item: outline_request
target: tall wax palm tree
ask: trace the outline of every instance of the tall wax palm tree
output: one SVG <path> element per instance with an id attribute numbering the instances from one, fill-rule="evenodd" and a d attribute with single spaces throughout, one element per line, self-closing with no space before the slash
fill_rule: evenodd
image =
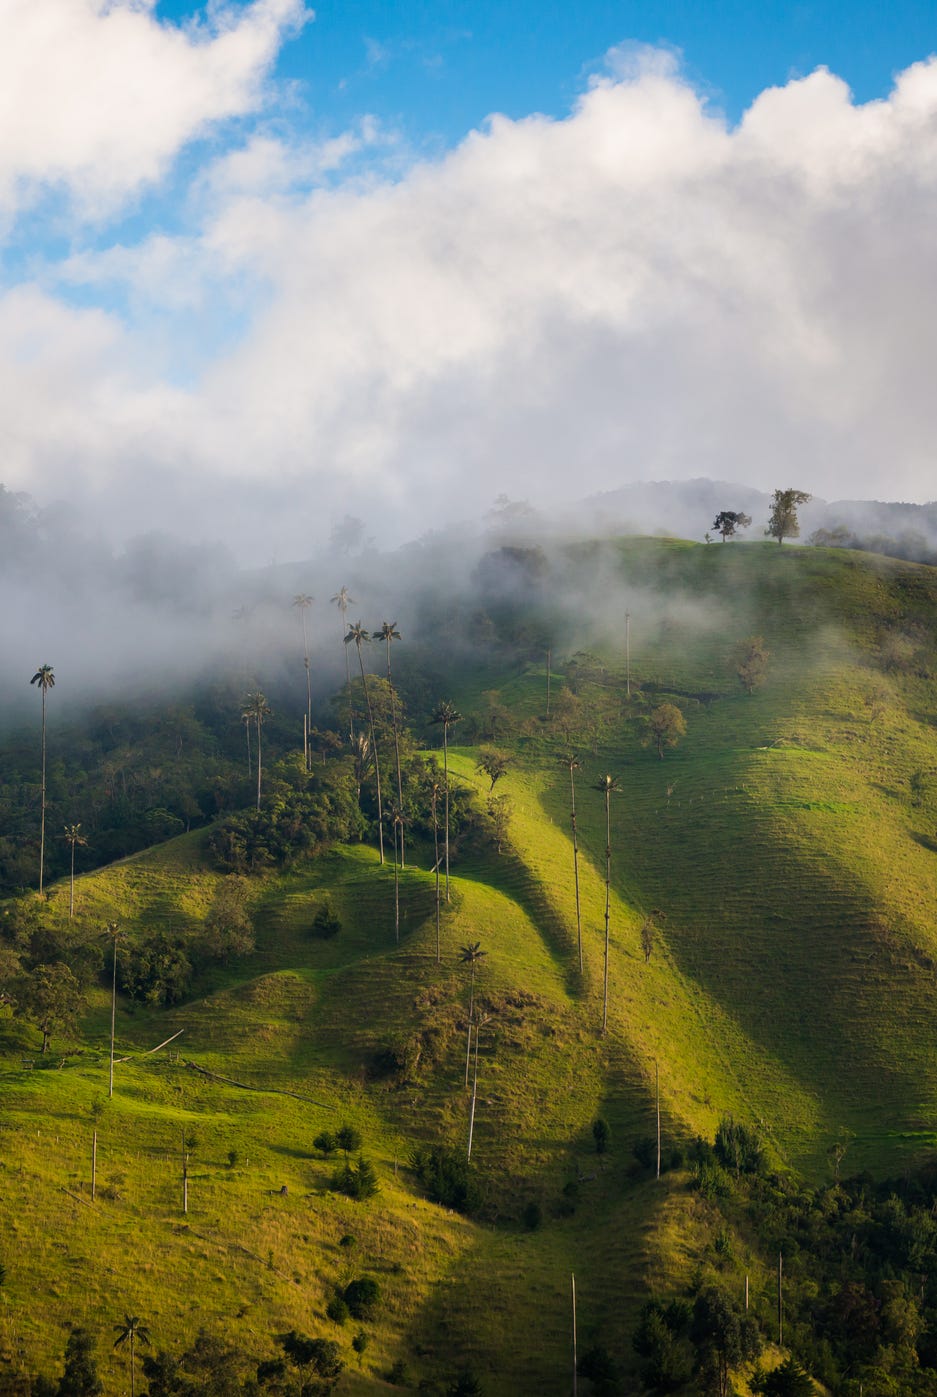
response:
<path id="1" fill-rule="evenodd" d="M 446 700 L 439 703 L 432 715 L 430 722 L 443 725 L 444 743 L 444 770 L 445 786 L 444 790 L 445 806 L 445 836 L 444 840 L 445 864 L 446 900 L 450 902 L 449 851 L 449 789 L 448 766 L 448 732 L 450 727 L 461 720 L 462 716 L 450 701 Z"/>
<path id="2" fill-rule="evenodd" d="M 602 1030 L 603 1036 L 607 1031 L 609 953 L 610 885 L 611 849 L 610 840 L 610 794 L 621 791 L 621 786 L 615 778 L 608 774 L 595 784 L 595 789 L 604 795 L 606 816 L 606 837 L 605 912 L 605 937 L 603 995 L 603 1017 Z"/>
<path id="3" fill-rule="evenodd" d="M 397 805 L 391 804 L 388 810 L 388 814 L 391 820 L 394 844 L 394 889 L 395 911 L 395 941 L 399 946 L 400 934 L 399 864 L 398 859 L 398 846 L 402 844 L 402 838 L 403 820 Z"/>
<path id="4" fill-rule="evenodd" d="M 469 1061 L 471 1049 L 471 1037 L 474 1012 L 474 988 L 476 969 L 479 961 L 488 954 L 481 949 L 481 942 L 464 944 L 460 949 L 459 957 L 460 963 L 471 964 L 471 983 L 465 1078 L 465 1085 L 468 1085 Z"/>
<path id="5" fill-rule="evenodd" d="M 257 741 L 257 787 L 256 808 L 260 810 L 262 782 L 262 727 L 265 720 L 272 712 L 263 694 L 258 691 L 247 696 L 242 717 L 255 725 Z"/>
<path id="6" fill-rule="evenodd" d="M 353 642 L 356 648 L 368 715 L 370 738 L 375 771 L 378 813 L 378 824 L 380 859 L 382 866 L 384 862 L 383 833 L 383 817 L 379 755 L 376 742 L 372 707 L 364 669 L 361 645 L 370 642 L 370 634 L 359 621 L 350 626 L 345 637 L 346 653 L 348 645 Z"/>
<path id="7" fill-rule="evenodd" d="M 80 833 L 81 823 L 64 826 L 64 839 L 70 846 L 70 882 L 69 905 L 69 920 L 72 920 L 74 911 L 75 856 L 76 846 L 86 846 L 88 842 Z"/>
<path id="8" fill-rule="evenodd" d="M 331 602 L 339 608 L 341 614 L 343 638 L 347 640 L 347 629 L 346 614 L 349 605 L 354 603 L 354 599 L 350 595 L 346 587 L 342 586 L 337 594 L 331 598 Z M 345 650 L 346 682 L 346 690 L 349 707 L 349 738 L 353 745 L 355 737 L 353 709 L 352 705 L 349 654 L 346 646 Z"/>
<path id="9" fill-rule="evenodd" d="M 131 1377 L 131 1397 L 135 1395 L 135 1344 L 150 1345 L 150 1337 L 148 1329 L 139 1316 L 125 1314 L 124 1321 L 113 1326 L 118 1336 L 114 1344 L 115 1350 L 129 1340 Z"/>
<path id="10" fill-rule="evenodd" d="M 41 695 L 41 811 L 40 838 L 39 893 L 43 893 L 45 824 L 46 804 L 46 695 L 48 690 L 54 687 L 55 679 L 52 667 L 46 664 L 40 667 L 30 681 L 31 685 L 38 684 Z"/>
<path id="11" fill-rule="evenodd" d="M 251 717 L 245 710 L 240 717 L 245 726 L 248 764 L 248 775 L 251 776 L 253 771 L 253 766 L 251 746 L 250 729 Z"/>
<path id="12" fill-rule="evenodd" d="M 117 949 L 120 932 L 119 924 L 115 922 L 108 922 L 107 932 L 113 939 L 112 988 L 109 1075 L 109 1098 L 113 1098 L 114 1074 L 114 1061 L 116 1010 Z"/>
<path id="13" fill-rule="evenodd" d="M 578 839 L 576 813 L 575 784 L 575 771 L 581 769 L 581 763 L 572 752 L 562 759 L 569 769 L 571 793 L 571 820 L 573 851 L 575 894 L 577 929 L 577 941 L 580 973 L 583 973 L 583 960 L 581 922 L 581 908 L 578 863 Z"/>
<path id="14" fill-rule="evenodd" d="M 291 605 L 299 609 L 302 623 L 304 663 L 306 682 L 307 705 L 304 732 L 304 753 L 306 768 L 309 769 L 309 739 L 311 728 L 311 679 L 306 617 L 306 613 L 311 606 L 314 598 L 307 594 L 296 594 Z"/>
<path id="15" fill-rule="evenodd" d="M 396 767 L 398 799 L 398 809 L 400 816 L 400 844 L 401 866 L 405 867 L 402 781 L 398 726 L 396 708 L 396 696 L 393 686 L 391 664 L 391 643 L 402 638 L 395 622 L 388 622 L 384 620 L 375 635 L 386 644 L 387 676 L 390 693 Z"/>
<path id="16" fill-rule="evenodd" d="M 435 905 L 436 955 L 436 964 L 440 964 L 440 860 L 438 830 L 438 799 L 440 788 L 438 781 L 433 781 L 431 788 L 431 811 L 433 824 L 434 840 Z"/>

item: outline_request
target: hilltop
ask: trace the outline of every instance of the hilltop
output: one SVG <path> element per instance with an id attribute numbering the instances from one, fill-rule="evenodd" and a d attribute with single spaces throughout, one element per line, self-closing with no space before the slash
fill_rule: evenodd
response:
<path id="1" fill-rule="evenodd" d="M 370 771 L 323 746 L 310 779 L 283 729 L 270 753 L 268 802 L 318 832 L 293 858 L 225 872 L 211 823 L 78 877 L 75 922 L 68 923 L 69 880 L 4 904 L 9 1010 L 0 1022 L 4 1087 L 3 1365 L 58 1373 L 68 1324 L 97 1330 L 106 1392 L 125 1390 L 127 1355 L 110 1352 L 112 1328 L 126 1313 L 144 1316 L 156 1348 L 181 1353 L 202 1328 L 252 1361 L 274 1359 L 278 1336 L 293 1330 L 339 1344 L 342 1393 L 383 1391 L 389 1375 L 443 1393 L 469 1368 L 487 1394 L 563 1390 L 571 1371 L 568 1287 L 576 1274 L 580 1351 L 602 1349 L 637 1383 L 632 1334 L 649 1297 L 693 1296 L 716 1283 L 737 1296 L 747 1273 L 753 1313 L 771 1338 L 774 1258 L 741 1187 L 701 1149 L 729 1118 L 757 1138 L 776 1188 L 835 1195 L 839 1174 L 923 1178 L 934 1153 L 937 1035 L 932 1006 L 937 927 L 937 570 L 842 550 L 617 538 L 604 543 L 493 548 L 466 597 L 424 596 L 422 639 L 394 647 L 394 679 L 407 706 L 407 867 L 398 870 L 377 856 Z M 88 976 L 87 1002 L 77 1025 L 56 1027 L 46 1055 L 17 988 L 28 964 L 60 955 Z M 467 1149 L 475 1055 L 465 1070 L 471 969 L 459 954 L 476 943 L 479 1031 L 469 1208 L 434 1201 L 418 1166 L 434 1148 L 459 1161 Z M 445 697 L 463 715 L 448 734 L 453 813 L 451 900 L 442 902 L 437 963 L 435 849 L 426 793 L 443 763 L 431 711 Z M 122 957 L 158 946 L 162 975 L 119 996 L 114 1097 L 107 1098 L 110 1017 L 108 922 L 120 925 Z M 810 1336 L 810 1262 L 791 1263 L 789 1340 L 828 1382 L 840 1360 Z M 328 1186 L 345 1158 L 313 1144 L 346 1124 L 357 1131 L 380 1192 L 357 1201 Z M 238 878 L 254 944 L 204 951 L 221 892 Z M 366 1320 L 328 1317 L 338 1292 L 360 1276 L 378 1280 L 382 1299 Z M 612 774 L 607 1034 L 602 1035 L 606 808 L 595 785 Z M 584 969 L 579 973 L 568 754 L 574 753 Z M 387 688 L 373 678 L 386 794 L 395 787 Z M 659 759 L 647 721 L 666 705 L 686 723 Z M 768 663 L 747 692 L 738 672 L 759 636 Z M 493 789 L 480 764 L 492 750 L 506 761 Z M 212 755 L 191 726 L 185 735 L 200 770 Z M 92 1131 L 98 1131 L 98 1197 L 89 1197 Z M 360 777 L 362 817 L 340 804 Z M 655 1178 L 658 1088 L 664 1170 Z M 182 1155 L 188 1155 L 188 1213 L 182 1211 Z M 596 1121 L 606 1125 L 609 1147 L 597 1152 Z"/>

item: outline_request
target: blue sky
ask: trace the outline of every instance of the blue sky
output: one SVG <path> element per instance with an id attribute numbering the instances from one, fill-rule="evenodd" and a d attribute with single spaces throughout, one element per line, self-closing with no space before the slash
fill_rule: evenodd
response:
<path id="1" fill-rule="evenodd" d="M 558 116 L 568 111 L 588 72 L 593 71 L 611 47 L 627 42 L 672 46 L 682 53 L 687 73 L 734 122 L 762 89 L 825 65 L 845 79 L 859 102 L 888 94 L 895 73 L 937 50 L 937 12 L 933 4 L 907 0 L 847 0 L 843 3 L 753 3 L 749 0 L 696 0 L 632 3 L 585 0 L 580 3 L 538 3 L 534 0 L 382 3 L 368 0 L 315 4 L 315 20 L 283 48 L 277 72 L 300 84 L 309 117 L 343 125 L 364 109 L 404 128 L 411 140 L 453 144 L 494 110 L 517 118 L 536 111 Z M 160 0 L 158 13 L 171 21 L 193 16 L 201 8 L 185 0 Z"/>
<path id="2" fill-rule="evenodd" d="M 301 553 L 349 509 L 404 539 L 457 517 L 480 517 L 500 492 L 552 506 L 634 480 L 709 477 L 838 497 L 931 498 L 937 416 L 931 376 L 937 341 L 928 295 L 937 278 L 937 13 L 925 4 L 493 4 L 321 4 L 312 20 L 301 0 L 220 0 L 211 7 L 161 0 L 4 0 L 0 5 L 0 437 L 4 482 L 46 504 L 62 497 L 116 537 L 159 528 L 228 541 L 263 558 Z"/>

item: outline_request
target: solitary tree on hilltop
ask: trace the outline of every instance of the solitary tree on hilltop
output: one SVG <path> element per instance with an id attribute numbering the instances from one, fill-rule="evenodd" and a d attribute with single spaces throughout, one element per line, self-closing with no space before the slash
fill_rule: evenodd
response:
<path id="1" fill-rule="evenodd" d="M 31 685 L 38 684 L 41 695 L 41 809 L 40 842 L 39 894 L 43 893 L 44 867 L 44 853 L 46 798 L 46 693 L 56 683 L 52 667 L 46 664 L 40 667 L 30 681 Z"/>
<path id="2" fill-rule="evenodd" d="M 794 538 L 799 537 L 800 530 L 797 512 L 798 507 L 809 502 L 812 498 L 810 494 L 796 489 L 774 491 L 771 513 L 764 534 L 777 538 L 779 546 L 785 537 Z"/>
<path id="3" fill-rule="evenodd" d="M 448 766 L 448 732 L 450 727 L 461 720 L 462 716 L 451 702 L 447 700 L 439 703 L 433 713 L 431 719 L 432 724 L 442 724 L 444 739 L 444 813 L 445 833 L 444 837 L 446 900 L 450 901 L 449 870 L 449 789 Z"/>
<path id="4" fill-rule="evenodd" d="M 372 706 L 364 669 L 361 649 L 362 643 L 369 643 L 371 639 L 370 633 L 359 622 L 349 626 L 345 639 L 346 653 L 348 644 L 355 643 L 368 715 L 371 747 L 374 764 L 377 796 L 380 863 L 384 864 L 382 797 L 378 747 L 376 741 Z"/>
<path id="5" fill-rule="evenodd" d="M 131 1397 L 135 1395 L 135 1344 L 149 1345 L 150 1337 L 148 1329 L 137 1315 L 125 1315 L 123 1322 L 115 1325 L 114 1329 L 118 1336 L 114 1344 L 115 1349 L 129 1341 L 131 1378 Z"/>
<path id="6" fill-rule="evenodd" d="M 743 512 L 727 511 L 721 511 L 716 517 L 712 526 L 713 530 L 721 534 L 723 542 L 734 536 L 738 530 L 749 527 L 752 522 L 752 518 Z"/>

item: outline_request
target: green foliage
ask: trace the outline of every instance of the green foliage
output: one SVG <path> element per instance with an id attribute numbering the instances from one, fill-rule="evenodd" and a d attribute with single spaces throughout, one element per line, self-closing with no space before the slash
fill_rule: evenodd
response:
<path id="1" fill-rule="evenodd" d="M 350 1281 L 343 1291 L 343 1298 L 350 1314 L 354 1319 L 369 1321 L 375 1319 L 381 1300 L 381 1287 L 374 1278 L 366 1276 Z"/>
<path id="2" fill-rule="evenodd" d="M 674 747 L 686 733 L 686 721 L 682 712 L 676 705 L 668 702 L 659 705 L 651 711 L 646 720 L 649 735 L 648 740 L 655 745 L 659 758 L 663 759 L 664 747 Z"/>
<path id="3" fill-rule="evenodd" d="M 203 944 L 208 955 L 227 964 L 232 956 L 243 956 L 251 954 L 255 948 L 255 934 L 250 912 L 250 886 L 245 878 L 230 874 L 220 884 L 205 922 Z"/>
<path id="4" fill-rule="evenodd" d="M 193 969 L 186 952 L 184 939 L 161 930 L 155 936 L 141 944 L 121 944 L 118 949 L 117 970 L 118 986 L 125 995 L 144 1004 L 168 1006 L 182 1001 L 190 991 Z"/>
<path id="5" fill-rule="evenodd" d="M 797 538 L 800 532 L 797 511 L 798 507 L 810 501 L 811 496 L 805 492 L 791 488 L 784 490 L 775 490 L 769 520 L 764 534 L 777 539 L 780 545 L 784 538 Z"/>
<path id="6" fill-rule="evenodd" d="M 579 1360 L 578 1367 L 579 1374 L 589 1379 L 596 1397 L 616 1397 L 621 1392 L 619 1367 L 603 1345 L 594 1345 L 583 1353 Z"/>
<path id="7" fill-rule="evenodd" d="M 344 1151 L 346 1155 L 360 1150 L 362 1143 L 362 1138 L 360 1132 L 352 1126 L 346 1123 L 341 1126 L 335 1136 L 337 1147 Z"/>
<path id="8" fill-rule="evenodd" d="M 641 1377 L 644 1384 L 656 1393 L 678 1392 L 691 1379 L 696 1363 L 696 1354 L 689 1336 L 693 1308 L 684 1301 L 675 1300 L 666 1304 L 653 1299 L 643 1306 L 639 1323 L 633 1335 L 633 1347 L 642 1360 Z"/>
<path id="9" fill-rule="evenodd" d="M 350 840 L 360 837 L 363 827 L 351 773 L 343 763 L 333 763 L 328 769 L 307 775 L 286 766 L 279 767 L 271 775 L 269 791 L 262 800 L 260 809 L 245 810 L 225 818 L 213 826 L 208 843 L 212 855 L 223 870 L 241 874 L 258 874 L 266 869 L 287 867 L 338 840 Z"/>
<path id="10" fill-rule="evenodd" d="M 410 1165 L 430 1200 L 467 1214 L 477 1211 L 481 1202 L 479 1185 L 471 1166 L 460 1152 L 439 1146 L 418 1147 L 411 1152 Z"/>
<path id="11" fill-rule="evenodd" d="M 329 1301 L 326 1311 L 327 1317 L 337 1324 L 344 1324 L 349 1316 L 350 1312 L 348 1305 L 342 1295 L 336 1295 Z"/>
<path id="12" fill-rule="evenodd" d="M 337 1379 L 344 1367 L 338 1344 L 333 1341 L 319 1338 L 311 1338 L 291 1330 L 281 1341 L 281 1345 L 289 1361 L 295 1366 L 309 1370 L 324 1379 Z"/>
<path id="13" fill-rule="evenodd" d="M 792 1355 L 786 1359 L 780 1366 L 769 1372 L 756 1373 L 751 1381 L 752 1390 L 766 1397 L 812 1397 L 816 1390 L 812 1379 Z"/>
<path id="14" fill-rule="evenodd" d="M 318 1150 L 326 1157 L 333 1153 L 338 1146 L 336 1138 L 333 1134 L 327 1131 L 322 1131 L 313 1140 L 313 1147 Z"/>
<path id="15" fill-rule="evenodd" d="M 608 1148 L 610 1137 L 610 1128 L 607 1121 L 603 1118 L 599 1117 L 592 1123 L 592 1133 L 597 1153 L 604 1153 Z"/>
<path id="16" fill-rule="evenodd" d="M 329 939 L 337 935 L 342 930 L 342 923 L 339 917 L 334 913 L 330 901 L 326 898 L 317 910 L 312 923 L 312 935 L 319 939 Z"/>
<path id="17" fill-rule="evenodd" d="M 375 1196 L 380 1191 L 376 1171 L 370 1161 L 360 1154 L 357 1161 L 353 1163 L 347 1158 L 341 1167 L 332 1176 L 329 1187 L 332 1191 L 341 1193 L 357 1201 L 365 1201 Z"/>
<path id="18" fill-rule="evenodd" d="M 529 1231 L 535 1231 L 541 1226 L 543 1215 L 541 1206 L 537 1201 L 531 1200 L 524 1208 L 522 1217 L 525 1228 Z"/>
<path id="19" fill-rule="evenodd" d="M 86 1329 L 79 1327 L 72 1330 L 66 1343 L 64 1358 L 64 1370 L 57 1389 L 57 1397 L 99 1397 L 104 1390 L 103 1385 L 98 1376 L 94 1350 L 94 1339 Z"/>
<path id="20" fill-rule="evenodd" d="M 748 1174 L 762 1172 L 766 1162 L 764 1150 L 757 1133 L 728 1116 L 721 1120 L 716 1133 L 714 1144 L 714 1153 L 720 1164 L 726 1169 L 732 1170 L 737 1176 L 741 1173 Z"/>
<path id="21" fill-rule="evenodd" d="M 768 663 L 770 653 L 762 636 L 752 636 L 737 647 L 735 659 L 735 671 L 740 682 L 748 694 L 752 694 L 754 690 L 762 685 L 767 677 Z"/>
<path id="22" fill-rule="evenodd" d="M 79 983 L 67 965 L 60 962 L 52 965 L 39 965 L 21 982 L 18 993 L 19 1001 L 26 1016 L 34 1022 L 42 1033 L 42 1053 L 47 1052 L 54 1030 L 73 1028 L 84 1005 L 84 1000 Z"/>

